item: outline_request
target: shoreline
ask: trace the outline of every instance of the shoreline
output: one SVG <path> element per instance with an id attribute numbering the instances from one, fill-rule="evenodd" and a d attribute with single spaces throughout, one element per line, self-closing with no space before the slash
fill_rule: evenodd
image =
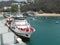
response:
<path id="1" fill-rule="evenodd" d="M 53 13 L 49 14 L 51 13 L 45 13 L 41 14 L 37 13 L 33 16 L 60 16 L 60 14 Z"/>
<path id="2" fill-rule="evenodd" d="M 60 14 L 52 13 L 46 13 L 38 14 L 40 13 L 36 13 L 33 15 L 34 14 L 29 14 L 29 16 L 60 16 Z M 3 16 L 3 13 L 0 13 L 0 16 Z"/>

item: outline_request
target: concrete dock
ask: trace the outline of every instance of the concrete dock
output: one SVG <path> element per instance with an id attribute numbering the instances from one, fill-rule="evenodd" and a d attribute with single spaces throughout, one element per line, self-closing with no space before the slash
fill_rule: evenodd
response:
<path id="1" fill-rule="evenodd" d="M 0 22 L 0 45 L 27 45 L 21 40 L 20 39 L 19 37 L 15 39 L 19 41 L 20 40 L 20 42 L 19 43 L 15 43 L 15 41 L 14 36 L 15 36 L 13 32 L 9 31 L 11 32 L 9 32 L 7 27 L 6 27 L 2 21 L 1 19 Z M 24 43 L 21 43 L 22 42 Z"/>

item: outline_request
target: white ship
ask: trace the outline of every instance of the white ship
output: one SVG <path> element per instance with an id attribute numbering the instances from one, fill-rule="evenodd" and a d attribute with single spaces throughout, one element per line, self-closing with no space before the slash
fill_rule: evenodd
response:
<path id="1" fill-rule="evenodd" d="M 15 17 L 14 20 L 11 25 L 12 29 L 19 35 L 25 37 L 30 38 L 31 34 L 36 30 L 32 27 L 31 26 L 28 22 L 27 20 L 22 17 Z"/>
<path id="2" fill-rule="evenodd" d="M 23 38 L 30 38 L 32 33 L 35 32 L 35 29 L 32 27 L 31 26 L 25 18 L 20 15 L 20 16 L 17 16 L 12 19 L 12 22 L 10 21 L 11 22 L 11 24 L 8 24 L 9 27 L 11 27 L 12 30 L 14 30 L 18 35 L 20 35 L 21 37 L 23 37 Z M 9 23 L 7 22 L 6 24 Z M 20 17 L 21 16 L 21 17 Z M 10 19 L 9 19 L 10 20 Z"/>

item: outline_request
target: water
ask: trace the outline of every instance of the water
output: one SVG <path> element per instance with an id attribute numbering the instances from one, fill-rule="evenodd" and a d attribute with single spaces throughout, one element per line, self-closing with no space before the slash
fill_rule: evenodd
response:
<path id="1" fill-rule="evenodd" d="M 36 29 L 36 32 L 32 34 L 31 39 L 28 45 L 60 45 L 60 19 L 59 18 L 55 18 L 55 19 L 54 18 L 52 19 L 48 17 L 48 19 L 41 19 L 40 17 L 39 18 L 31 17 L 30 18 L 28 17 L 28 19 L 30 21 L 30 24 Z M 31 20 L 31 18 L 35 18 L 36 20 Z M 58 24 L 56 24 L 56 21 L 58 21 L 59 23 Z M 40 18 L 40 19 L 39 18 Z"/>
<path id="2" fill-rule="evenodd" d="M 27 17 L 27 20 L 29 20 L 29 22 L 36 30 L 37 31 L 33 33 L 29 42 L 27 42 L 27 45 L 60 45 L 60 21 L 60 17 L 56 18 L 50 17 L 44 18 L 40 17 Z M 57 20 L 59 23 L 57 25 L 56 22 Z M 32 19 L 34 18 L 34 20 Z M 0 16 L 0 18 L 1 18 L 1 17 Z M 47 18 L 48 18 L 48 19 L 47 20 Z"/>

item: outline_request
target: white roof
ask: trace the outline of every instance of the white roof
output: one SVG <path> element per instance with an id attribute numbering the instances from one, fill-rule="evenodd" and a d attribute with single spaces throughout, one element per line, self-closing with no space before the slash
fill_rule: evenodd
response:
<path id="1" fill-rule="evenodd" d="M 27 24 L 29 23 L 25 20 L 20 20 L 14 23 L 16 24 L 23 25 Z"/>
<path id="2" fill-rule="evenodd" d="M 16 26 L 19 28 L 25 28 L 30 27 L 30 25 L 26 20 L 22 20 L 18 22 L 15 22 Z"/>

